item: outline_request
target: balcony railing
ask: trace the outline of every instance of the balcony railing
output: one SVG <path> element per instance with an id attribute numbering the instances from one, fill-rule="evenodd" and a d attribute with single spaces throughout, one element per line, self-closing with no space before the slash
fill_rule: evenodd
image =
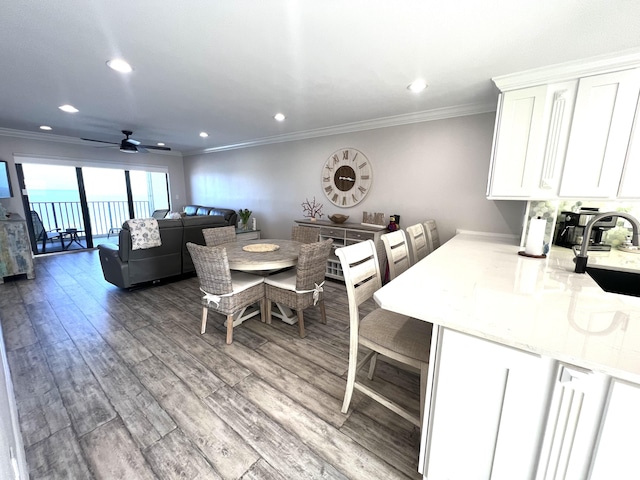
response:
<path id="1" fill-rule="evenodd" d="M 82 231 L 86 231 L 81 209 L 81 202 L 30 202 L 30 208 L 38 213 L 46 230 L 75 228 Z M 92 230 L 92 236 L 108 235 L 111 229 L 120 228 L 123 223 L 130 218 L 128 205 L 128 201 L 92 201 L 87 202 Z M 149 201 L 134 201 L 134 212 L 136 218 L 146 218 L 151 216 Z"/>

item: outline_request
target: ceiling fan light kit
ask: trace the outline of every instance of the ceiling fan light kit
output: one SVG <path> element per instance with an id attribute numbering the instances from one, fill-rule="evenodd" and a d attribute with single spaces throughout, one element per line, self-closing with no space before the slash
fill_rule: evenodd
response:
<path id="1" fill-rule="evenodd" d="M 134 133 L 129 130 L 124 130 L 120 131 L 126 136 L 121 142 L 112 142 L 93 139 L 83 138 L 81 140 L 108 144 L 118 146 L 121 153 L 147 153 L 149 149 L 156 150 L 169 151 L 172 149 L 166 146 L 152 145 L 143 145 L 136 140 L 129 137 Z"/>

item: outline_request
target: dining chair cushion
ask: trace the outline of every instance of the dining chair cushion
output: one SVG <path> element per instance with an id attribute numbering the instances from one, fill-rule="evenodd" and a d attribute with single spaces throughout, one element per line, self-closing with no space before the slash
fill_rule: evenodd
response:
<path id="1" fill-rule="evenodd" d="M 231 276 L 233 291 L 234 293 L 238 293 L 251 287 L 258 285 L 264 281 L 264 277 L 247 273 L 241 272 L 232 271 Z"/>
<path id="2" fill-rule="evenodd" d="M 268 285 L 269 285 L 286 290 L 295 291 L 296 289 L 296 277 L 297 277 L 295 269 L 291 269 L 266 277 L 263 281 Z"/>
<path id="3" fill-rule="evenodd" d="M 420 339 L 431 339 L 432 324 L 382 309 L 378 307 L 360 321 L 359 330 L 360 337 L 383 347 L 423 362 L 429 362 L 429 345 L 415 340 Z"/>

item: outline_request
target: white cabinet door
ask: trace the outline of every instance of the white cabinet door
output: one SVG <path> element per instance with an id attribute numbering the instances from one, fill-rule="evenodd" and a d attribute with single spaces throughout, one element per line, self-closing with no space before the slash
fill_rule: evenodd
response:
<path id="1" fill-rule="evenodd" d="M 496 123 L 496 129 L 488 195 L 490 197 L 525 197 L 529 196 L 535 184 L 535 177 L 540 168 L 543 136 L 543 124 L 545 101 L 548 86 L 544 85 L 525 89 L 503 93 Z"/>
<path id="2" fill-rule="evenodd" d="M 536 480 L 587 480 L 593 452 L 596 443 L 610 382 L 610 377 L 565 365 L 561 365 L 558 370 L 547 422 L 543 446 L 541 453 Z M 620 478 L 614 476 L 608 478 Z"/>
<path id="3" fill-rule="evenodd" d="M 594 459 L 590 480 L 628 480 L 640 478 L 640 386 L 628 384 L 614 379 L 612 384 L 611 393 L 603 422 L 603 426 Z"/>
<path id="4" fill-rule="evenodd" d="M 501 96 L 501 107 L 498 112 L 488 193 L 489 198 L 534 198 L 539 199 L 556 198 L 567 144 L 578 80 L 506 92 Z"/>
<path id="5" fill-rule="evenodd" d="M 556 362 L 444 328 L 439 328 L 436 356 L 431 390 L 434 394 L 424 412 L 429 412 L 425 425 L 423 453 L 425 479 L 434 480 L 494 480 L 533 479 L 543 436 L 543 428 L 550 397 L 552 380 L 556 369 Z"/>
<path id="6" fill-rule="evenodd" d="M 624 169 L 618 193 L 618 198 L 640 198 L 640 99 L 636 112 L 634 125 L 627 151 Z"/>
<path id="7" fill-rule="evenodd" d="M 571 130 L 560 190 L 560 195 L 564 197 L 579 197 L 614 198 L 617 194 L 640 88 L 640 68 L 582 78 L 579 83 Z"/>

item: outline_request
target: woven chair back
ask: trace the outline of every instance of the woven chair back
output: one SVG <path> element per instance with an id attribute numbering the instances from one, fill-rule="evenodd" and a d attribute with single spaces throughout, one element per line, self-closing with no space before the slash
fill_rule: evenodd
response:
<path id="1" fill-rule="evenodd" d="M 211 247 L 199 245 L 189 242 L 186 245 L 194 264 L 201 288 L 207 293 L 216 294 L 222 294 L 231 293 L 233 289 L 231 277 L 226 250 L 224 247 Z"/>
<path id="2" fill-rule="evenodd" d="M 235 228 L 234 226 L 228 226 L 224 227 L 208 228 L 202 230 L 206 246 L 218 246 L 227 243 L 235 242 L 237 240 Z"/>
<path id="3" fill-rule="evenodd" d="M 319 228 L 313 227 L 309 227 L 297 225 L 292 227 L 291 239 L 305 244 L 317 242 L 319 241 Z"/>
<path id="4" fill-rule="evenodd" d="M 333 239 L 328 239 L 321 242 L 317 242 L 301 245 L 298 258 L 296 278 L 296 290 L 303 290 L 313 289 L 317 283 L 319 285 L 324 281 L 325 277 L 327 261 L 332 249 Z"/>

